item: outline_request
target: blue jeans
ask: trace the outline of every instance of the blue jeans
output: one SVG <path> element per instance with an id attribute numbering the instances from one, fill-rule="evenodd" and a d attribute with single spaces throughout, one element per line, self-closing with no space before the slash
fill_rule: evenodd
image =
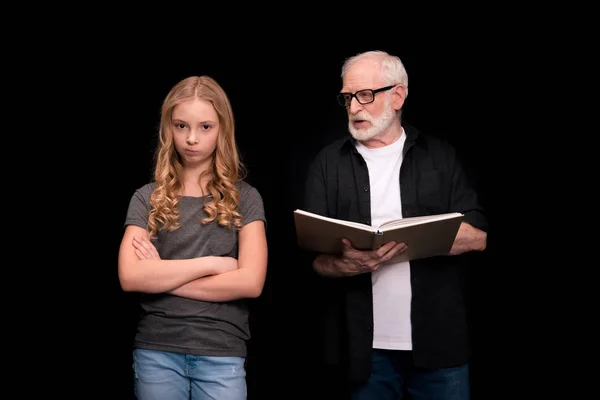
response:
<path id="1" fill-rule="evenodd" d="M 241 357 L 215 357 L 190 355 L 168 352 L 139 349 L 135 349 L 133 353 L 134 387 L 136 397 L 141 400 L 243 400 L 247 398 L 245 358 Z"/>
<path id="2" fill-rule="evenodd" d="M 412 353 L 408 351 L 384 350 L 374 349 L 372 357 L 372 374 L 366 383 L 353 387 L 352 392 L 352 400 L 397 400 L 401 399 L 422 400 L 470 400 L 470 389 L 468 364 L 450 368 L 430 370 L 416 368 L 412 366 Z"/>

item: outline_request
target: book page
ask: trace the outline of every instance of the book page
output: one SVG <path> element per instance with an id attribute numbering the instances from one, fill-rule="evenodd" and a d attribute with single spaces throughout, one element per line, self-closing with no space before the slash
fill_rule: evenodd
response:
<path id="1" fill-rule="evenodd" d="M 323 216 L 298 209 L 294 212 L 301 214 L 309 216 L 326 221 L 332 222 L 337 224 L 342 225 L 353 227 L 363 230 L 371 232 L 375 231 L 375 229 L 368 225 L 351 221 L 342 220 Z"/>
<path id="2" fill-rule="evenodd" d="M 382 231 L 393 229 L 398 227 L 416 225 L 433 221 L 443 220 L 462 216 L 462 213 L 447 213 L 435 215 L 414 217 L 404 218 L 397 220 L 387 222 L 383 224 L 379 227 L 379 230 Z"/>

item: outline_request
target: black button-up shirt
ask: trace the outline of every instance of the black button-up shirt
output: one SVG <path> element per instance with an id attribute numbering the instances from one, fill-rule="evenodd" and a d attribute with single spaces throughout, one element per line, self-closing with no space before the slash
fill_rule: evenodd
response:
<path id="1" fill-rule="evenodd" d="M 455 366 L 467 362 L 469 355 L 469 347 L 464 292 L 461 282 L 464 256 L 441 256 L 410 261 L 412 295 L 411 314 L 414 366 L 436 368 Z M 403 216 L 408 217 L 454 212 L 464 213 L 464 221 L 487 232 L 487 221 L 475 190 L 470 184 L 453 147 L 440 139 L 421 134 L 413 127 L 403 123 L 406 135 L 399 181 Z M 330 363 L 347 366 L 348 379 L 365 380 L 370 375 L 373 332 L 372 284 L 370 273 L 351 277 L 322 279 L 322 303 L 326 360 Z M 371 224 L 369 178 L 366 163 L 354 146 L 354 139 L 349 136 L 332 143 L 320 151 L 308 170 L 303 207 L 308 211 L 325 216 Z"/>

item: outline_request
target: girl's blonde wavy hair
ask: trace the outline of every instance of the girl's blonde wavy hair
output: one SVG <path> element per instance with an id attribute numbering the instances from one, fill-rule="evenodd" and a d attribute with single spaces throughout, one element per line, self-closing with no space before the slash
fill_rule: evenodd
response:
<path id="1" fill-rule="evenodd" d="M 182 80 L 173 87 L 163 102 L 161 113 L 158 143 L 154 158 L 155 162 L 154 179 L 157 185 L 150 198 L 150 209 L 148 227 L 150 237 L 156 236 L 160 229 L 172 231 L 180 226 L 178 221 L 180 214 L 178 209 L 179 199 L 178 193 L 182 192 L 183 186 L 180 176 L 183 166 L 181 159 L 174 146 L 172 115 L 174 109 L 177 105 L 195 98 L 210 102 L 215 108 L 219 121 L 219 133 L 215 150 L 210 168 L 199 179 L 209 175 L 207 187 L 209 193 L 204 208 L 208 216 L 199 222 L 206 223 L 216 220 L 220 226 L 240 228 L 242 224 L 242 217 L 239 211 L 239 195 L 236 184 L 245 175 L 245 168 L 240 160 L 235 140 L 235 129 L 232 108 L 225 91 L 213 78 L 206 76 L 193 76 Z"/>

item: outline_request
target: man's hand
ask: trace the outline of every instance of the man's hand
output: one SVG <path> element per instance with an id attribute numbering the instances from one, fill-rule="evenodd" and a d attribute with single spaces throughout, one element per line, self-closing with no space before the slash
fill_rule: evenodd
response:
<path id="1" fill-rule="evenodd" d="M 342 254 L 338 256 L 330 254 L 323 254 L 317 257 L 313 262 L 313 266 L 318 273 L 325 276 L 337 277 L 344 276 L 351 276 L 378 270 L 382 265 L 391 260 L 396 256 L 407 250 L 407 245 L 404 243 L 388 242 L 378 249 L 370 251 L 363 251 L 355 249 L 352 245 L 350 241 L 344 238 L 342 241 L 343 245 Z"/>
<path id="2" fill-rule="evenodd" d="M 336 264 L 344 271 L 349 275 L 354 275 L 362 273 L 376 271 L 385 263 L 401 252 L 406 251 L 407 247 L 405 243 L 388 242 L 378 249 L 370 251 L 363 251 L 353 248 L 349 239 L 342 239 L 343 247 L 341 256 Z"/>

